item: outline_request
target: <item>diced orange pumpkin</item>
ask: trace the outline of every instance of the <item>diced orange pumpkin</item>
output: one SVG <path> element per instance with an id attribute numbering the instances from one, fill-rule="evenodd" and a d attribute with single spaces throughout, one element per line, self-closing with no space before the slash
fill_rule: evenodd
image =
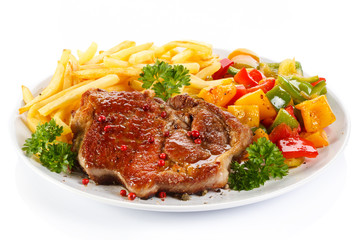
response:
<path id="1" fill-rule="evenodd" d="M 290 167 L 291 168 L 300 166 L 304 161 L 306 159 L 303 157 L 299 158 L 289 158 L 284 160 L 284 163 L 288 165 L 288 167 Z"/>
<path id="2" fill-rule="evenodd" d="M 329 145 L 327 137 L 327 135 L 324 129 L 321 129 L 313 133 L 309 133 L 305 132 L 300 134 L 301 137 L 308 140 L 313 143 L 316 148 L 320 148 Z"/>
<path id="3" fill-rule="evenodd" d="M 198 97 L 202 98 L 206 101 L 210 103 L 212 103 L 218 106 L 222 107 L 226 106 L 231 99 L 235 96 L 236 92 L 236 87 L 234 83 L 229 83 L 231 84 L 221 84 L 214 87 L 203 88 L 198 95 Z"/>
<path id="4" fill-rule="evenodd" d="M 268 140 L 269 140 L 269 136 L 268 135 L 263 129 L 259 128 L 254 132 L 253 141 L 255 142 L 260 138 L 264 137 Z"/>
<path id="5" fill-rule="evenodd" d="M 271 118 L 275 117 L 277 113 L 275 109 L 263 91 L 264 90 L 259 89 L 259 90 L 247 94 L 238 99 L 235 103 L 235 105 L 258 105 L 260 113 L 260 120 L 262 120 L 266 118 Z"/>
<path id="6" fill-rule="evenodd" d="M 334 122 L 336 118 L 327 100 L 326 95 L 322 95 L 318 97 L 310 100 L 308 100 L 303 102 L 295 106 L 297 109 L 301 110 L 301 113 L 306 131 L 307 132 L 315 132 L 328 126 Z"/>
<path id="7" fill-rule="evenodd" d="M 256 105 L 230 105 L 227 110 L 240 120 L 241 123 L 244 124 L 248 125 L 250 127 L 258 127 L 259 125 L 260 120 L 259 115 L 259 107 Z"/>

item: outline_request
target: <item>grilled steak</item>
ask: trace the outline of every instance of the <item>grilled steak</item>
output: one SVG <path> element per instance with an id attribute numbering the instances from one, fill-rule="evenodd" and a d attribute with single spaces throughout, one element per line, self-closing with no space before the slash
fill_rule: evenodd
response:
<path id="1" fill-rule="evenodd" d="M 165 102 L 160 99 L 151 97 L 149 92 L 108 92 L 98 89 L 92 89 L 83 94 L 80 107 L 73 115 L 71 122 L 71 127 L 74 134 L 74 146 L 78 152 L 78 161 L 83 169 L 93 181 L 99 184 L 123 184 L 129 191 L 134 192 L 138 197 L 146 198 L 155 194 L 159 191 L 163 191 L 179 193 L 193 193 L 208 189 L 222 188 L 227 183 L 229 166 L 233 156 L 239 155 L 251 143 L 252 135 L 250 129 L 242 124 L 231 114 L 223 111 L 214 105 L 198 99 L 194 99 L 186 95 L 178 95 Z M 188 131 L 199 131 L 199 136 L 189 136 Z"/>

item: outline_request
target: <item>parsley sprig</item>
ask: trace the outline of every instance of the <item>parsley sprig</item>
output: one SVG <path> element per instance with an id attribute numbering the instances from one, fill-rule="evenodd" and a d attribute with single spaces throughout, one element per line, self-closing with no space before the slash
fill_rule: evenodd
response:
<path id="1" fill-rule="evenodd" d="M 43 124 L 37 126 L 36 131 L 32 134 L 31 138 L 26 139 L 25 143 L 22 149 L 29 156 L 33 156 L 38 157 L 42 165 L 46 167 L 50 170 L 57 173 L 64 172 L 69 173 L 71 169 L 74 165 L 76 154 L 71 151 L 71 145 L 64 142 L 56 141 L 56 137 L 60 136 L 63 131 L 63 127 L 56 125 L 55 119 L 51 119 L 50 121 Z"/>
<path id="2" fill-rule="evenodd" d="M 284 162 L 284 158 L 281 152 L 275 144 L 265 138 L 260 138 L 246 149 L 249 155 L 249 159 L 241 164 L 235 161 L 231 163 L 231 167 L 230 174 L 228 179 L 230 188 L 238 191 L 243 190 L 251 190 L 259 187 L 271 178 L 280 178 L 280 179 L 288 174 L 288 166 Z"/>
<path id="3" fill-rule="evenodd" d="M 165 101 L 171 97 L 174 94 L 180 93 L 180 89 L 181 87 L 190 85 L 190 79 L 189 70 L 182 65 L 176 65 L 172 66 L 162 61 L 156 60 L 155 65 L 146 65 L 142 70 L 139 80 L 143 82 L 142 87 L 146 89 L 153 89 L 157 97 L 161 98 Z"/>

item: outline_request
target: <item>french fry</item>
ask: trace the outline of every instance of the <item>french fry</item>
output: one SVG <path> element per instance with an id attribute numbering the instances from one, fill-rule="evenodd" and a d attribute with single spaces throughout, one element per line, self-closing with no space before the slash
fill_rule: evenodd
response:
<path id="1" fill-rule="evenodd" d="M 77 100 L 72 104 L 67 107 L 68 111 L 68 113 L 70 113 L 70 114 L 69 114 L 68 114 L 66 119 L 69 124 L 70 122 L 71 114 L 71 112 L 74 110 L 77 110 L 80 106 L 81 102 L 81 98 Z"/>
<path id="2" fill-rule="evenodd" d="M 64 49 L 62 55 L 60 59 L 60 63 L 63 65 L 64 69 L 65 69 L 69 61 L 70 57 L 71 51 L 67 49 Z"/>
<path id="3" fill-rule="evenodd" d="M 135 46 L 128 48 L 122 50 L 110 55 L 113 59 L 114 58 L 121 60 L 128 60 L 128 58 L 133 54 L 142 51 L 147 50 L 152 47 L 153 43 L 152 42 L 150 43 L 146 43 L 141 45 Z"/>
<path id="4" fill-rule="evenodd" d="M 194 54 L 190 59 L 189 57 L 188 62 L 195 62 L 199 63 L 200 67 L 200 69 L 202 69 L 210 65 L 215 61 L 219 61 L 219 56 L 213 54 L 213 55 L 202 58 L 201 56 L 200 58 L 197 52 L 195 56 Z"/>
<path id="5" fill-rule="evenodd" d="M 62 96 L 51 102 L 47 104 L 38 110 L 41 115 L 46 116 L 50 114 L 52 112 L 60 108 L 71 105 L 73 102 L 81 98 L 82 94 L 86 91 L 92 88 L 106 88 L 119 83 L 121 82 L 121 80 L 117 75 L 113 74 L 112 74 L 101 78 L 95 81 L 90 82 L 82 86 L 72 90 L 68 92 Z"/>
<path id="6" fill-rule="evenodd" d="M 167 52 L 160 57 L 162 58 L 157 58 L 160 60 L 158 61 L 163 61 L 167 63 L 171 63 L 171 61 L 172 57 L 170 52 L 173 50 L 169 50 L 171 51 Z"/>
<path id="7" fill-rule="evenodd" d="M 160 57 L 170 50 L 175 48 L 178 47 L 186 48 L 195 50 L 196 51 L 203 52 L 204 54 L 211 55 L 212 53 L 212 46 L 209 44 L 207 44 L 202 42 L 194 41 L 172 41 L 156 49 L 155 52 L 156 57 Z"/>
<path id="8" fill-rule="evenodd" d="M 78 49 L 79 64 L 81 65 L 91 60 L 95 55 L 97 51 L 98 46 L 97 45 L 95 42 L 92 42 L 88 49 L 84 52 L 83 52 L 79 50 Z"/>
<path id="9" fill-rule="evenodd" d="M 78 109 L 80 104 L 80 101 L 81 100 L 77 101 L 73 104 L 65 108 L 59 109 L 58 111 L 62 110 L 62 118 L 63 122 L 70 126 L 70 122 L 72 114 L 73 109 L 74 110 L 77 110 Z"/>
<path id="10" fill-rule="evenodd" d="M 208 87 L 212 87 L 216 86 L 225 82 L 232 82 L 233 80 L 233 78 L 225 78 L 217 80 L 206 81 L 194 75 L 190 74 L 190 87 L 197 89 L 202 89 Z"/>
<path id="11" fill-rule="evenodd" d="M 95 64 L 99 63 L 103 61 L 105 57 L 120 51 L 124 49 L 132 47 L 136 45 L 137 44 L 133 41 L 129 41 L 128 40 L 124 41 L 112 48 L 108 50 L 103 52 L 96 56 L 94 58 L 87 62 L 87 64 Z"/>
<path id="12" fill-rule="evenodd" d="M 205 61 L 199 60 L 191 60 L 195 62 L 196 62 L 200 65 L 200 69 L 206 68 L 207 67 L 211 65 L 215 60 L 214 59 L 211 59 L 207 60 L 203 60 Z"/>
<path id="13" fill-rule="evenodd" d="M 181 94 L 185 94 L 185 93 L 192 97 L 197 97 L 198 93 L 199 95 L 200 89 L 190 87 L 186 86 L 182 89 Z"/>
<path id="14" fill-rule="evenodd" d="M 170 64 L 168 64 L 172 66 L 177 65 L 182 65 L 189 70 L 189 73 L 194 74 L 198 73 L 200 68 L 200 65 L 198 63 L 194 62 L 195 63 L 184 63 Z M 153 63 L 149 64 L 139 64 L 133 65 L 134 68 L 141 69 L 147 65 L 149 65 L 151 66 L 155 64 Z"/>
<path id="15" fill-rule="evenodd" d="M 32 105 L 40 101 L 45 99 L 61 90 L 63 86 L 63 82 L 64 72 L 65 70 L 63 64 L 59 62 L 56 69 L 55 73 L 52 78 L 48 86 L 43 90 L 41 94 L 40 94 L 29 102 L 23 107 L 19 109 L 19 113 L 21 114 L 29 110 Z"/>
<path id="16" fill-rule="evenodd" d="M 30 116 L 28 116 L 26 120 L 27 125 L 31 132 L 34 133 L 36 130 L 37 125 L 42 122 L 41 121 L 39 118 L 38 118 Z"/>
<path id="17" fill-rule="evenodd" d="M 130 64 L 126 61 L 121 60 L 109 57 L 105 56 L 107 57 L 104 57 L 103 62 L 104 62 L 104 66 L 110 68 L 117 68 L 128 67 L 129 65 Z"/>
<path id="18" fill-rule="evenodd" d="M 202 79 L 204 79 L 208 77 L 209 76 L 211 76 L 221 68 L 221 63 L 217 61 L 214 61 L 211 65 L 205 68 L 204 68 L 196 74 L 196 76 Z"/>
<path id="19" fill-rule="evenodd" d="M 63 115 L 63 111 L 61 110 L 57 110 L 59 111 L 56 111 L 52 117 L 53 117 L 57 125 L 62 126 L 63 128 L 63 130 L 62 135 L 66 135 L 67 134 L 72 133 L 71 129 L 68 124 L 65 123 L 62 119 Z"/>
<path id="20" fill-rule="evenodd" d="M 51 120 L 47 117 L 41 116 L 37 110 L 37 109 L 35 106 L 36 104 L 29 109 L 27 116 L 27 124 L 29 128 L 32 132 L 35 132 L 38 125 L 38 124 L 42 124 L 42 123 L 50 121 Z"/>
<path id="21" fill-rule="evenodd" d="M 73 90 L 80 87 L 85 85 L 91 82 L 92 81 L 84 81 L 80 83 L 57 93 L 39 102 L 34 104 L 31 108 L 31 109 L 33 112 L 36 111 L 47 104 L 55 100 Z M 29 117 L 30 111 L 30 110 L 29 110 L 28 115 Z"/>
<path id="22" fill-rule="evenodd" d="M 126 84 L 121 84 L 117 85 L 111 86 L 110 87 L 103 89 L 109 92 L 114 91 L 130 91 L 132 90 L 131 87 Z"/>
<path id="23" fill-rule="evenodd" d="M 140 91 L 142 91 L 146 89 L 142 88 L 143 83 L 140 81 L 136 79 L 133 79 L 129 81 L 129 85 L 135 90 Z"/>
<path id="24" fill-rule="evenodd" d="M 74 134 L 70 133 L 65 135 L 63 134 L 55 139 L 58 141 L 63 142 L 65 142 L 71 144 L 72 142 L 73 135 Z"/>
<path id="25" fill-rule="evenodd" d="M 71 72 L 72 72 L 70 63 L 68 63 L 65 70 L 63 84 L 63 88 L 61 89 L 66 89 L 70 87 L 71 87 L 72 83 L 72 81 Z"/>
<path id="26" fill-rule="evenodd" d="M 105 65 L 102 63 L 98 63 L 100 64 L 91 64 L 81 65 L 79 66 L 79 70 L 94 69 L 98 69 L 105 68 Z"/>
<path id="27" fill-rule="evenodd" d="M 184 63 L 170 64 L 173 65 L 182 65 L 189 70 L 189 73 L 193 74 L 197 74 L 199 72 L 200 66 L 198 63 L 194 62 L 195 63 Z"/>
<path id="28" fill-rule="evenodd" d="M 79 68 L 80 66 L 78 61 L 74 55 L 70 54 L 69 57 L 69 62 L 71 66 L 72 71 L 76 71 L 80 69 Z"/>
<path id="29" fill-rule="evenodd" d="M 113 68 L 95 69 L 91 69 L 81 70 L 73 72 L 73 76 L 76 78 L 83 79 L 97 79 L 105 76 L 111 74 L 115 74 L 119 76 L 120 77 L 134 76 L 138 76 L 141 72 L 141 70 L 137 68 L 129 67 L 127 68 Z"/>
<path id="30" fill-rule="evenodd" d="M 149 65 L 151 66 L 155 64 L 153 63 L 149 64 L 138 64 L 132 65 L 132 67 L 137 69 L 141 69 L 146 66 Z"/>
<path id="31" fill-rule="evenodd" d="M 185 49 L 185 50 L 172 57 L 171 62 L 173 63 L 177 63 L 186 62 L 189 58 L 195 54 L 195 51 L 191 49 Z"/>
<path id="32" fill-rule="evenodd" d="M 55 115 L 58 118 L 67 125 L 69 126 L 70 125 L 71 111 L 73 110 L 77 110 L 77 108 L 72 108 L 72 105 L 69 106 L 69 107 L 58 109 L 58 110 L 53 112 L 53 113 L 48 116 L 52 116 L 50 117 L 55 118 Z"/>
<path id="33" fill-rule="evenodd" d="M 73 85 L 77 85 L 82 82 L 83 82 L 83 79 L 77 78 L 79 77 L 72 76 Z"/>
<path id="34" fill-rule="evenodd" d="M 180 50 L 179 50 L 175 48 L 169 51 L 170 57 L 171 58 L 180 53 Z"/>
<path id="35" fill-rule="evenodd" d="M 132 54 L 129 58 L 128 62 L 131 64 L 137 64 L 147 62 L 154 62 L 155 60 L 155 52 L 152 50 L 146 50 L 142 51 Z"/>
<path id="36" fill-rule="evenodd" d="M 22 87 L 23 100 L 26 105 L 28 103 L 34 98 L 31 92 L 26 86 L 22 85 L 21 87 Z"/>

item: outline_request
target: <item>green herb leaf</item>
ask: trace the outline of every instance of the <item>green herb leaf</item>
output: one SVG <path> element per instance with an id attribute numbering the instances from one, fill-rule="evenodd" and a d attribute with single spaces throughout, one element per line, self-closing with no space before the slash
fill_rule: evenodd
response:
<path id="1" fill-rule="evenodd" d="M 63 172 L 69 172 L 73 166 L 76 158 L 76 154 L 71 151 L 71 145 L 63 142 L 56 141 L 56 137 L 60 136 L 63 131 L 63 128 L 57 125 L 54 119 L 51 119 L 50 121 L 38 126 L 36 130 L 31 137 L 26 140 L 24 145 L 22 149 L 28 156 L 33 156 L 38 157 L 43 166 L 47 167 L 50 170 L 58 173 Z"/>
<path id="2" fill-rule="evenodd" d="M 155 65 L 146 65 L 142 70 L 139 80 L 143 82 L 142 87 L 146 89 L 153 89 L 157 97 L 161 98 L 165 101 L 170 98 L 174 94 L 179 94 L 181 87 L 190 85 L 190 79 L 189 70 L 182 65 L 178 65 L 172 66 L 162 61 L 156 60 Z"/>
<path id="3" fill-rule="evenodd" d="M 231 163 L 231 168 L 229 178 L 229 184 L 230 188 L 238 191 L 243 190 L 251 190 L 259 187 L 271 178 L 280 178 L 280 179 L 288 174 L 288 166 L 284 162 L 284 158 L 281 152 L 275 144 L 265 138 L 259 138 L 258 141 L 252 144 L 246 149 L 249 155 L 249 160 L 241 164 L 235 161 Z"/>

